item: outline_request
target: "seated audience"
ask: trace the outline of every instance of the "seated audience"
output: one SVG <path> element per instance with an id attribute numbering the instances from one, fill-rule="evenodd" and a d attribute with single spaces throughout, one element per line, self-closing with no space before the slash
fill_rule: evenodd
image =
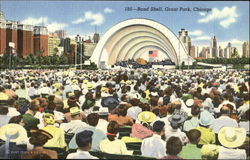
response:
<path id="1" fill-rule="evenodd" d="M 219 155 L 218 159 L 245 159 L 247 158 L 246 154 L 246 150 L 242 149 L 237 149 L 245 142 L 246 136 L 246 132 L 244 128 L 226 127 L 224 127 L 220 129 L 218 136 L 219 142 L 220 142 L 222 146 L 218 146 L 219 150 Z"/>
<path id="2" fill-rule="evenodd" d="M 77 129 L 83 127 L 87 126 L 87 125 L 84 121 L 83 123 L 80 115 L 80 109 L 77 107 L 73 107 L 71 108 L 70 109 L 71 117 L 71 121 L 67 123 L 62 123 L 60 126 L 61 129 L 64 130 L 65 133 L 75 133 Z"/>
<path id="3" fill-rule="evenodd" d="M 70 153 L 67 157 L 66 159 L 98 159 L 98 158 L 91 155 L 90 154 L 88 151 L 91 149 L 92 143 L 92 138 L 93 132 L 88 130 L 85 130 L 76 134 L 76 138 L 75 138 L 77 146 L 78 146 L 77 152 L 73 153 Z"/>
<path id="4" fill-rule="evenodd" d="M 44 130 L 40 129 L 36 130 L 31 130 L 31 138 L 29 140 L 30 144 L 34 145 L 34 147 L 33 149 L 26 152 L 22 154 L 22 159 L 33 159 L 35 155 L 44 154 L 48 156 L 46 159 L 57 159 L 57 152 L 55 152 L 55 151 L 43 148 L 44 144 L 48 142 L 47 141 L 53 138 L 53 136 L 49 133 Z"/>
<path id="5" fill-rule="evenodd" d="M 214 119 L 213 115 L 208 111 L 206 110 L 202 112 L 201 111 L 199 122 L 199 127 L 195 128 L 196 129 L 200 131 L 201 132 L 201 136 L 200 139 L 199 144 L 213 144 L 217 141 L 216 140 L 215 134 L 211 128 L 208 127 L 213 123 Z"/>
<path id="6" fill-rule="evenodd" d="M 152 136 L 144 139 L 142 142 L 141 149 L 142 156 L 145 156 L 159 158 L 164 157 L 166 154 L 166 142 L 163 140 L 162 140 L 161 136 L 163 136 L 165 132 L 164 129 L 164 125 L 166 124 L 162 121 L 156 121 L 153 125 L 153 132 L 154 132 Z"/>
<path id="7" fill-rule="evenodd" d="M 55 122 L 54 117 L 55 116 L 49 113 L 45 113 L 43 116 L 44 122 L 45 127 L 43 128 L 42 129 L 46 131 L 52 135 L 53 135 L 53 139 L 52 137 L 48 142 L 44 144 L 44 147 L 52 147 L 63 148 L 63 150 L 66 146 L 65 138 L 64 133 L 65 132 L 61 129 L 54 126 Z"/>
<path id="8" fill-rule="evenodd" d="M 92 113 L 87 116 L 87 122 L 89 126 L 78 128 L 80 129 L 76 130 L 76 133 L 71 140 L 69 144 L 69 148 L 71 149 L 75 149 L 77 148 L 76 139 L 76 134 L 85 130 L 89 130 L 93 132 L 92 141 L 92 145 L 91 150 L 100 150 L 99 146 L 101 141 L 106 138 L 106 136 L 104 132 L 96 127 L 98 123 L 99 119 L 99 115 L 96 113 Z"/>
<path id="9" fill-rule="evenodd" d="M 201 151 L 201 155 L 202 153 L 201 158 L 203 160 L 217 160 L 219 155 L 219 150 L 217 146 L 213 144 L 206 144 L 202 146 Z"/>
<path id="10" fill-rule="evenodd" d="M 170 137 L 167 142 L 166 149 L 166 154 L 168 154 L 160 159 L 167 159 L 165 160 L 172 159 L 183 159 L 179 156 L 177 155 L 181 152 L 182 148 L 182 144 L 181 140 L 177 137 Z"/>
<path id="11" fill-rule="evenodd" d="M 179 155 L 181 157 L 184 159 L 201 159 L 201 149 L 197 147 L 199 140 L 200 142 L 201 133 L 200 131 L 195 129 L 192 129 L 187 132 L 187 136 L 189 141 L 189 143 L 188 143 L 184 146 L 183 146 L 182 150 Z"/>
<path id="12" fill-rule="evenodd" d="M 113 154 L 125 154 L 132 155 L 133 151 L 128 151 L 125 144 L 122 140 L 117 139 L 117 136 L 116 138 L 119 128 L 119 126 L 117 122 L 113 121 L 111 121 L 108 126 L 107 129 L 108 133 L 107 134 L 107 138 L 101 141 L 100 144 L 100 150 L 103 152 L 105 152 Z"/>

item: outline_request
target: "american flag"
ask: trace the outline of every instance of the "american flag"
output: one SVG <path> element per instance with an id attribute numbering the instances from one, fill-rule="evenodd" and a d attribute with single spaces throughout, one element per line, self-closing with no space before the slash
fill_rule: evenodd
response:
<path id="1" fill-rule="evenodd" d="M 158 50 L 152 50 L 154 51 L 149 51 L 148 53 L 148 57 L 158 57 Z"/>

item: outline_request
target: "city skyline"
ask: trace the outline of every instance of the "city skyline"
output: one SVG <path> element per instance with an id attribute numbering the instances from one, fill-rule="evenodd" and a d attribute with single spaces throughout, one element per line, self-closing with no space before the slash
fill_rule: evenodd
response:
<path id="1" fill-rule="evenodd" d="M 93 35 L 96 27 L 101 36 L 111 27 L 121 21 L 132 18 L 147 18 L 158 22 L 164 25 L 174 32 L 174 34 L 178 36 L 178 32 L 181 28 L 185 28 L 188 32 L 191 38 L 192 44 L 199 46 L 209 46 L 211 37 L 215 35 L 219 46 L 223 48 L 230 42 L 237 48 L 240 54 L 242 54 L 241 48 L 244 41 L 249 41 L 249 11 L 248 2 L 207 2 L 152 2 L 146 1 L 142 5 L 140 1 L 112 2 L 92 1 L 94 2 L 82 1 L 83 2 L 75 1 L 47 1 L 43 2 L 35 1 L 1 1 L 1 8 L 5 15 L 5 19 L 19 21 L 25 24 L 40 25 L 44 25 L 48 28 L 49 32 L 52 32 L 59 29 L 63 29 L 67 31 L 67 35 L 72 38 L 78 34 L 83 36 L 86 35 Z M 131 7 L 134 9 L 139 7 L 142 8 L 153 7 L 157 8 L 162 7 L 163 11 L 139 11 L 135 10 L 129 11 L 125 11 L 126 7 Z M 212 8 L 212 11 L 205 12 L 193 11 L 194 7 L 201 8 Z M 189 7 L 192 11 L 180 11 L 180 7 Z M 165 8 L 178 8 L 178 11 L 165 11 Z"/>

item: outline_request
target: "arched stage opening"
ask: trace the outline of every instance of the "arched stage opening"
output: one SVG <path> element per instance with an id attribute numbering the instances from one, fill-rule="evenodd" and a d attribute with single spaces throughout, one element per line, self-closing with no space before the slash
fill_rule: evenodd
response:
<path id="1" fill-rule="evenodd" d="M 156 50 L 158 54 L 157 58 L 160 60 L 163 59 L 169 59 L 177 65 L 179 65 L 183 63 L 191 65 L 195 61 L 188 53 L 184 45 L 174 33 L 169 29 L 165 26 L 155 21 L 148 19 L 128 19 L 117 24 L 110 28 L 102 37 L 98 43 L 90 59 L 91 61 L 96 63 L 99 68 L 108 68 L 116 63 L 116 62 L 121 61 L 132 59 L 142 58 L 147 59 L 147 55 L 149 51 Z"/>

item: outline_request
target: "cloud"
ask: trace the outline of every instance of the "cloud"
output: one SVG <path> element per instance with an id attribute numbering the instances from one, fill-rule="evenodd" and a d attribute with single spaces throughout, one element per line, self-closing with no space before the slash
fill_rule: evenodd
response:
<path id="1" fill-rule="evenodd" d="M 225 28 L 227 28 L 232 24 L 236 22 L 237 20 L 238 15 L 236 9 L 237 11 L 237 7 L 235 6 L 230 7 L 232 8 L 228 7 L 224 7 L 222 10 L 216 9 L 218 8 L 213 8 L 211 14 L 210 14 L 205 17 L 198 20 L 198 23 L 207 23 L 214 20 L 218 20 L 220 21 L 220 25 Z"/>
<path id="2" fill-rule="evenodd" d="M 78 24 L 83 23 L 87 21 L 91 21 L 92 22 L 89 24 L 93 25 L 101 25 L 104 21 L 104 16 L 100 13 L 93 13 L 90 11 L 84 13 L 84 17 L 80 18 L 79 18 L 71 23 L 76 24 Z"/>
<path id="3" fill-rule="evenodd" d="M 207 14 L 203 12 L 199 12 L 199 13 L 201 16 L 205 16 Z"/>
<path id="4" fill-rule="evenodd" d="M 45 25 L 48 21 L 48 17 L 43 17 L 37 18 L 29 17 L 21 21 L 22 24 L 33 25 L 40 25 L 44 23 Z"/>
<path id="5" fill-rule="evenodd" d="M 48 29 L 49 32 L 53 32 L 57 30 L 63 29 L 68 26 L 68 25 L 64 23 L 53 22 L 51 23 L 46 25 Z"/>
<path id="6" fill-rule="evenodd" d="M 113 13 L 115 11 L 109 8 L 105 8 L 104 11 L 104 13 Z"/>
<path id="7" fill-rule="evenodd" d="M 196 41 L 209 40 L 212 38 L 208 36 L 198 36 L 200 37 L 196 37 L 192 39 L 192 41 Z"/>
<path id="8" fill-rule="evenodd" d="M 236 20 L 235 18 L 231 18 L 224 20 L 220 22 L 220 25 L 224 27 L 224 28 L 228 28 L 232 22 L 233 23 L 237 21 Z"/>
<path id="9" fill-rule="evenodd" d="M 43 25 L 47 27 L 48 31 L 49 32 L 53 32 L 60 29 L 63 29 L 68 26 L 67 24 L 63 23 L 53 22 L 49 22 L 49 21 L 48 17 L 41 17 L 39 18 L 29 17 L 21 21 L 22 24 L 32 25 L 36 26 L 37 25 Z"/>
<path id="10" fill-rule="evenodd" d="M 189 35 L 194 36 L 199 36 L 203 34 L 203 31 L 199 30 L 195 30 L 193 31 L 189 31 Z"/>
<path id="11" fill-rule="evenodd" d="M 238 45 L 243 46 L 241 45 L 245 42 L 244 41 L 236 39 L 232 39 L 227 41 L 222 41 L 218 42 L 218 45 L 222 47 L 226 47 L 230 41 L 230 43 L 231 43 L 233 47 L 236 46 L 240 46 Z"/>

